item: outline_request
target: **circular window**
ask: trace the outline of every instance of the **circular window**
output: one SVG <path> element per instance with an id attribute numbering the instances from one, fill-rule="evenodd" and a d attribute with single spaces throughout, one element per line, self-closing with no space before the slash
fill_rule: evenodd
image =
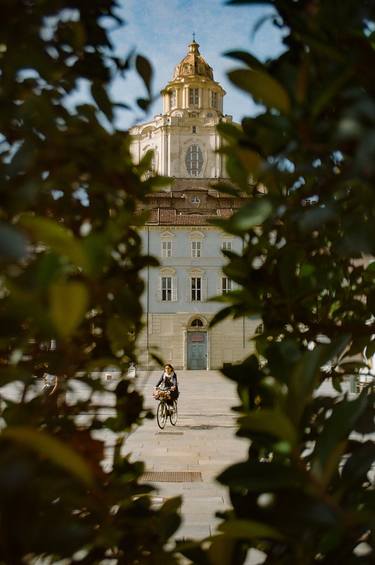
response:
<path id="1" fill-rule="evenodd" d="M 191 323 L 191 327 L 203 327 L 204 324 L 203 323 L 200 319 L 194 319 Z"/>
<path id="2" fill-rule="evenodd" d="M 190 176 L 197 176 L 201 173 L 203 164 L 203 156 L 202 152 L 200 148 L 197 144 L 194 144 L 189 147 L 186 154 L 185 161 L 187 171 Z"/>

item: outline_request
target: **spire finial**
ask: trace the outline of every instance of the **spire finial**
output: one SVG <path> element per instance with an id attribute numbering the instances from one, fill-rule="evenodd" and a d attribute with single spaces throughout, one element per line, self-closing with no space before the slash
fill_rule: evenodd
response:
<path id="1" fill-rule="evenodd" d="M 199 44 L 196 42 L 195 37 L 196 36 L 195 32 L 192 33 L 193 39 L 191 44 L 190 42 L 189 48 L 189 52 L 197 55 L 201 54 L 199 52 Z"/>

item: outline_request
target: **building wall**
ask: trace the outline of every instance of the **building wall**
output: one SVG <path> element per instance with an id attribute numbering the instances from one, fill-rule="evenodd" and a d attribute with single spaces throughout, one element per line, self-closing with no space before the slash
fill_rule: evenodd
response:
<path id="1" fill-rule="evenodd" d="M 164 362 L 170 362 L 177 369 L 187 369 L 187 334 L 189 330 L 189 325 L 194 317 L 189 313 L 180 312 L 167 314 L 157 313 L 150 313 L 144 321 L 145 325 L 137 343 L 140 352 L 139 363 L 143 369 L 150 369 L 158 367 L 158 363 L 152 358 L 152 353 L 156 353 Z M 251 340 L 259 324 L 259 320 L 244 318 L 235 320 L 231 319 L 224 320 L 212 328 L 207 327 L 213 315 L 200 311 L 199 316 L 207 321 L 206 329 L 208 336 L 208 348 L 207 369 L 220 369 L 224 363 L 238 363 L 254 352 L 254 346 Z"/>
<path id="2" fill-rule="evenodd" d="M 223 241 L 231 243 L 233 251 L 240 253 L 242 245 L 240 238 L 231 237 L 214 227 L 208 226 L 193 227 L 181 226 L 147 226 L 141 233 L 145 252 L 159 258 L 160 267 L 146 269 L 143 274 L 147 286 L 142 299 L 145 316 L 145 327 L 138 341 L 138 347 L 143 352 L 139 359 L 142 366 L 151 368 L 154 364 L 151 357 L 151 351 L 156 352 L 165 362 L 169 361 L 177 368 L 187 369 L 187 333 L 193 330 L 190 323 L 197 317 L 203 321 L 203 328 L 198 328 L 208 333 L 207 354 L 207 369 L 219 369 L 224 363 L 238 362 L 250 354 L 253 349 L 250 340 L 260 321 L 245 318 L 236 320 L 228 319 L 209 329 L 208 325 L 215 313 L 222 308 L 222 304 L 208 299 L 221 293 L 221 285 L 222 269 L 227 261 L 221 250 Z M 162 275 L 173 276 L 177 284 L 177 292 L 174 300 L 163 302 L 160 291 L 160 281 Z M 190 278 L 192 274 L 202 277 L 205 287 L 201 302 L 191 302 Z M 191 258 L 191 241 L 200 238 L 201 244 L 201 258 Z M 162 242 L 166 239 L 172 242 L 172 257 L 162 257 Z"/>
<path id="3" fill-rule="evenodd" d="M 216 130 L 219 119 L 214 111 L 200 112 L 188 112 L 184 110 L 174 110 L 171 116 L 158 116 L 151 122 L 135 127 L 131 130 L 133 138 L 131 149 L 132 155 L 136 162 L 139 162 L 149 149 L 154 152 L 153 170 L 159 174 L 179 178 L 189 177 L 186 167 L 185 156 L 189 146 L 196 144 L 200 147 L 203 155 L 203 164 L 201 172 L 194 178 L 223 178 L 227 176 L 221 155 L 214 153 L 221 147 L 221 140 Z M 221 121 L 232 121 L 228 116 L 221 119 Z"/>
<path id="4" fill-rule="evenodd" d="M 155 172 L 171 178 L 171 185 L 148 199 L 147 207 L 150 212 L 148 225 L 141 232 L 145 252 L 160 259 L 160 267 L 146 269 L 143 274 L 146 289 L 142 299 L 145 316 L 145 328 L 139 339 L 140 363 L 146 367 L 152 367 L 151 350 L 178 368 L 220 368 L 223 363 L 238 362 L 248 355 L 252 349 L 250 338 L 259 322 L 250 319 L 226 320 L 210 329 L 209 322 L 222 306 L 219 302 L 209 301 L 210 297 L 220 294 L 222 289 L 222 269 L 226 261 L 221 249 L 223 241 L 231 242 L 233 251 L 241 253 L 242 241 L 238 238 L 227 236 L 209 223 L 212 218 L 221 219 L 229 218 L 242 204 L 241 197 L 224 197 L 213 187 L 217 180 L 227 177 L 223 155 L 218 152 L 224 142 L 217 131 L 219 123 L 231 123 L 233 117 L 223 114 L 224 89 L 214 80 L 213 71 L 199 52 L 199 46 L 194 39 L 189 45 L 187 54 L 175 68 L 172 79 L 161 92 L 163 100 L 163 113 L 150 121 L 131 128 L 132 141 L 131 150 L 135 162 L 139 162 L 149 150 L 153 150 L 153 160 L 150 173 Z M 202 281 L 201 301 L 192 300 L 191 277 Z M 163 300 L 161 281 L 163 276 L 173 283 L 169 300 Z M 172 257 L 161 257 L 162 241 L 171 241 Z M 201 257 L 192 258 L 191 241 L 201 241 Z M 201 326 L 193 327 L 195 317 Z"/>
<path id="5" fill-rule="evenodd" d="M 163 226 L 149 226 L 142 230 L 141 235 L 144 249 L 146 253 L 158 258 L 161 267 L 145 270 L 143 274 L 148 289 L 142 297 L 143 308 L 151 313 L 161 313 L 184 312 L 197 313 L 202 312 L 214 314 L 220 307 L 220 303 L 208 302 L 208 299 L 221 293 L 222 268 L 227 261 L 221 250 L 223 242 L 230 242 L 233 251 L 241 253 L 242 239 L 225 235 L 221 230 L 208 226 L 191 227 Z M 162 302 L 160 294 L 160 279 L 162 275 L 174 277 L 176 284 L 176 295 L 172 301 Z M 192 302 L 190 295 L 190 276 L 202 276 L 202 302 Z M 162 257 L 162 240 L 172 241 L 172 257 Z M 201 241 L 201 257 L 193 258 L 191 252 L 192 241 Z"/>

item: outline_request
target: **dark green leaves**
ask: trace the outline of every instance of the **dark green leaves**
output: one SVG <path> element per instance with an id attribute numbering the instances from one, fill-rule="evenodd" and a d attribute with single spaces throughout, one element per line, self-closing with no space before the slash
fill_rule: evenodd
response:
<path id="1" fill-rule="evenodd" d="M 255 200 L 244 206 L 227 221 L 225 225 L 228 232 L 235 234 L 241 234 L 261 224 L 269 217 L 273 210 L 271 202 L 266 198 L 260 198 Z"/>
<path id="2" fill-rule="evenodd" d="M 233 84 L 253 96 L 254 100 L 266 106 L 271 109 L 275 109 L 284 114 L 289 114 L 291 106 L 289 96 L 284 87 L 275 79 L 265 72 L 257 70 L 250 70 L 244 69 L 242 70 L 235 70 L 228 73 L 229 78 Z"/>
<path id="3" fill-rule="evenodd" d="M 98 82 L 94 82 L 91 87 L 91 93 L 95 101 L 99 108 L 110 122 L 113 118 L 113 108 L 112 103 L 109 97 L 106 89 L 104 85 Z"/>
<path id="4" fill-rule="evenodd" d="M 19 225 L 29 232 L 32 236 L 35 242 L 47 246 L 57 253 L 68 258 L 74 264 L 79 267 L 84 269 L 88 266 L 86 257 L 81 244 L 69 229 L 55 221 L 29 214 L 24 214 L 19 221 Z"/>
<path id="5" fill-rule="evenodd" d="M 135 65 L 136 63 L 136 68 L 138 73 L 142 78 L 148 93 L 151 97 L 151 84 L 153 73 L 152 67 L 149 61 L 145 57 L 141 55 L 137 55 Z"/>
<path id="6" fill-rule="evenodd" d="M 372 553 L 362 557 L 355 554 L 366 532 L 373 531 L 372 509 L 375 504 L 369 472 L 374 465 L 374 398 L 371 382 L 358 397 L 358 389 L 373 370 L 375 297 L 373 265 L 366 267 L 374 253 L 375 169 L 374 165 L 375 109 L 374 88 L 369 79 L 374 69 L 373 28 L 375 14 L 369 3 L 344 2 L 338 11 L 335 2 L 304 2 L 232 0 L 229 5 L 272 5 L 258 25 L 269 19 L 282 30 L 284 50 L 263 63 L 241 48 L 226 54 L 244 66 L 229 73 L 231 81 L 261 105 L 257 114 L 242 119 L 242 129 L 220 126 L 231 184 L 252 198 L 227 221 L 217 222 L 224 230 L 242 237 L 242 254 L 229 256 L 224 272 L 241 286 L 237 293 L 226 295 L 226 308 L 214 316 L 214 322 L 230 315 L 236 317 L 258 313 L 258 335 L 254 336 L 256 370 L 247 360 L 223 371 L 238 384 L 238 435 L 249 440 L 248 459 L 224 471 L 218 479 L 229 487 L 233 509 L 226 514 L 221 541 L 242 540 L 236 547 L 263 549 L 265 562 L 284 564 L 340 561 L 349 563 L 371 559 Z M 272 537 L 262 543 L 252 535 L 261 524 L 285 535 L 282 544 Z"/>
<path id="7" fill-rule="evenodd" d="M 6 224 L 0 221 L 0 262 L 4 261 L 20 260 L 26 255 L 27 249 L 27 241 L 24 235 L 12 226 Z"/>
<path id="8" fill-rule="evenodd" d="M 63 338 L 68 338 L 75 330 L 85 315 L 88 305 L 89 299 L 87 289 L 85 285 L 76 281 L 59 281 L 50 286 L 50 307 L 51 317 L 58 334 Z"/>
<path id="9" fill-rule="evenodd" d="M 219 530 L 223 532 L 228 538 L 245 539 L 271 539 L 282 540 L 283 536 L 274 528 L 262 523 L 250 520 L 231 520 L 219 526 Z"/>
<path id="10" fill-rule="evenodd" d="M 223 484 L 227 485 L 235 490 L 241 491 L 242 488 L 252 492 L 273 492 L 278 489 L 293 488 L 297 488 L 304 480 L 302 475 L 292 468 L 275 462 L 263 462 L 247 461 L 249 462 L 236 464 L 228 468 L 218 476 L 218 480 Z"/>
<path id="11" fill-rule="evenodd" d="M 249 53 L 245 51 L 229 51 L 225 53 L 224 52 L 224 56 L 243 62 L 252 69 L 264 70 L 264 66 L 256 57 Z"/>
<path id="12" fill-rule="evenodd" d="M 312 471 L 320 480 L 327 482 L 334 469 L 336 469 L 341 457 L 342 453 L 340 446 L 342 441 L 347 440 L 348 436 L 354 428 L 357 421 L 364 411 L 367 405 L 367 399 L 366 394 L 362 393 L 358 398 L 352 401 L 343 401 L 334 408 L 332 414 L 328 420 L 321 435 L 317 441 L 313 456 Z"/>
<path id="13" fill-rule="evenodd" d="M 241 417 L 238 421 L 241 432 L 248 430 L 252 432 L 264 434 L 284 441 L 288 444 L 290 449 L 295 446 L 297 439 L 296 431 L 290 420 L 282 412 L 277 410 L 263 409 Z"/>
<path id="14" fill-rule="evenodd" d="M 43 432 L 27 427 L 18 426 L 16 427 L 9 427 L 1 432 L 0 440 L 10 440 L 36 452 L 39 456 L 48 458 L 56 465 L 61 467 L 78 478 L 89 486 L 93 486 L 93 475 L 87 463 L 73 450 L 58 440 L 50 436 Z"/>
<path id="15" fill-rule="evenodd" d="M 341 353 L 350 342 L 350 336 L 343 336 L 329 345 L 322 345 L 318 346 L 312 351 L 306 351 L 296 364 L 290 374 L 288 381 L 288 404 L 291 417 L 293 421 L 298 422 L 302 415 L 306 404 L 309 402 L 314 391 L 318 385 L 320 377 L 320 371 L 323 366 Z"/>
<path id="16" fill-rule="evenodd" d="M 152 100 L 152 86 L 153 70 L 151 65 L 149 61 L 145 57 L 141 55 L 137 55 L 135 61 L 136 69 L 138 73 L 142 79 L 147 91 L 148 95 L 148 99 L 142 98 L 138 98 L 137 100 L 138 106 L 146 112 Z"/>
<path id="17" fill-rule="evenodd" d="M 136 338 L 142 326 L 143 269 L 156 261 L 144 255 L 138 228 L 144 225 L 146 214 L 135 214 L 136 208 L 146 208 L 146 195 L 166 180 L 150 178 L 143 182 L 141 168 L 132 163 L 129 135 L 113 127 L 113 108 L 129 108 L 129 99 L 114 105 L 110 80 L 124 76 L 135 56 L 131 52 L 125 61 L 114 54 L 111 32 L 120 22 L 116 0 L 94 1 L 3 2 L 0 26 L 0 126 L 1 133 L 0 170 L 1 212 L 0 233 L 0 383 L 13 392 L 11 398 L 1 391 L 0 508 L 2 524 L 0 562 L 21 563 L 28 561 L 71 562 L 78 558 L 93 564 L 105 562 L 109 551 L 121 559 L 122 548 L 126 548 L 126 559 L 133 563 L 152 557 L 158 564 L 175 562 L 166 546 L 179 523 L 178 500 L 167 502 L 160 511 L 151 506 L 150 487 L 139 482 L 143 467 L 129 462 L 123 454 L 124 434 L 140 423 L 145 413 L 140 395 L 124 383 L 129 359 L 136 361 Z M 151 102 L 152 66 L 140 55 L 135 62 L 147 90 L 143 108 Z M 115 395 L 102 375 L 109 367 L 117 369 L 120 382 Z M 71 95 L 88 83 L 92 100 L 77 104 Z M 105 448 L 107 433 L 116 430 L 116 449 L 107 455 Z M 112 418 L 103 417 L 103 409 L 109 397 Z"/>

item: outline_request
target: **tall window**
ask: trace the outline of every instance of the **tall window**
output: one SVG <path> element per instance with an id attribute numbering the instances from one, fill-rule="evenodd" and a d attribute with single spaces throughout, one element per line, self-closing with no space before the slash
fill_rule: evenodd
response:
<path id="1" fill-rule="evenodd" d="M 197 88 L 189 88 L 189 106 L 194 106 L 199 104 L 199 89 Z"/>
<path id="2" fill-rule="evenodd" d="M 191 255 L 194 259 L 195 258 L 201 257 L 201 241 L 192 241 L 191 244 Z"/>
<path id="3" fill-rule="evenodd" d="M 177 101 L 176 90 L 172 90 L 170 93 L 170 109 L 171 109 L 175 108 L 177 104 L 176 103 Z"/>
<path id="4" fill-rule="evenodd" d="M 163 240 L 162 243 L 162 250 L 161 248 L 162 254 L 161 252 L 162 257 L 171 257 L 172 255 L 172 241 L 167 240 Z"/>
<path id="5" fill-rule="evenodd" d="M 226 250 L 230 251 L 232 248 L 232 242 L 230 241 L 223 241 L 222 244 L 222 250 Z"/>
<path id="6" fill-rule="evenodd" d="M 202 286 L 202 281 L 201 277 L 192 277 L 191 280 L 191 299 L 193 302 L 196 301 L 201 301 L 202 297 L 202 292 L 201 294 Z"/>
<path id="7" fill-rule="evenodd" d="M 172 301 L 172 277 L 166 276 L 161 278 L 161 285 L 162 297 L 161 295 L 162 301 Z"/>
<path id="8" fill-rule="evenodd" d="M 217 108 L 218 106 L 218 96 L 217 92 L 211 91 L 211 104 L 213 108 Z"/>
<path id="9" fill-rule="evenodd" d="M 191 176 L 198 176 L 202 170 L 203 162 L 203 155 L 201 150 L 198 145 L 194 144 L 189 147 L 186 154 L 185 162 L 188 173 Z"/>
<path id="10" fill-rule="evenodd" d="M 225 294 L 231 291 L 232 289 L 232 280 L 227 277 L 222 277 L 221 282 L 221 288 L 222 294 Z"/>

